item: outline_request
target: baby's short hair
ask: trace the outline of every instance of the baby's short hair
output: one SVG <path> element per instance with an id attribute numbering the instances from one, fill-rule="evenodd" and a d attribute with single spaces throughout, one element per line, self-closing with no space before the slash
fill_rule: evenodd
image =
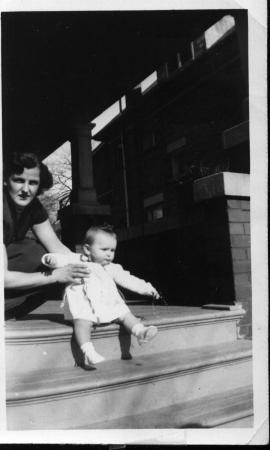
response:
<path id="1" fill-rule="evenodd" d="M 95 237 L 97 233 L 102 232 L 106 233 L 112 236 L 113 236 L 116 240 L 117 236 L 112 225 L 108 224 L 102 224 L 104 225 L 91 226 L 87 231 L 85 235 L 84 242 L 84 244 L 87 244 L 92 245 L 94 241 Z"/>

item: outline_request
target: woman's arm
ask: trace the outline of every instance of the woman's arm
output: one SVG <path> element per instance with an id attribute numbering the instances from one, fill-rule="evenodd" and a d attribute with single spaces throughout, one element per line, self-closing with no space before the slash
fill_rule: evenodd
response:
<path id="1" fill-rule="evenodd" d="M 53 229 L 48 219 L 46 221 L 39 224 L 37 224 L 33 225 L 33 230 L 38 239 L 42 245 L 46 248 L 49 253 L 59 253 L 66 254 L 71 252 L 69 248 L 64 245 L 59 239 Z"/>
<path id="2" fill-rule="evenodd" d="M 4 282 L 5 288 L 20 289 L 26 289 L 44 286 L 55 283 L 80 283 L 82 278 L 89 276 L 89 271 L 86 264 L 69 265 L 62 268 L 55 269 L 51 271 L 38 272 L 32 273 L 27 273 L 16 271 L 8 271 L 8 262 L 7 253 L 4 245 Z"/>
<path id="3" fill-rule="evenodd" d="M 71 264 L 64 267 L 48 271 L 29 273 L 8 270 L 8 260 L 6 250 L 4 247 L 4 258 L 5 264 L 4 271 L 4 280 L 5 288 L 20 289 L 26 289 L 39 287 L 55 283 L 80 283 L 81 279 L 89 276 L 89 270 L 85 263 Z M 55 252 L 65 254 L 70 254 L 71 252 L 58 238 L 48 220 L 40 224 L 36 224 L 33 226 L 33 230 L 41 244 L 46 248 L 48 252 Z"/>

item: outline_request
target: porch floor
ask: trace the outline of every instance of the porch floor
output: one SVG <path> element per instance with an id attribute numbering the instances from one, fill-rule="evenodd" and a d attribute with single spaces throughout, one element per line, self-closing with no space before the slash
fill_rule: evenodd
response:
<path id="1" fill-rule="evenodd" d="M 188 306 L 171 306 L 152 304 L 154 305 L 134 304 L 128 305 L 135 316 L 143 320 L 146 324 L 154 322 L 157 326 L 172 324 L 190 324 L 226 319 L 235 318 L 239 313 L 239 318 L 242 317 L 243 312 L 240 308 L 239 311 L 228 311 L 212 309 L 205 309 L 200 307 Z M 35 329 L 40 334 L 45 333 L 53 328 L 55 333 L 61 333 L 61 330 L 71 328 L 71 323 L 65 320 L 60 305 L 62 301 L 56 300 L 49 300 L 24 317 L 16 320 L 8 320 L 5 325 L 9 336 L 14 338 L 16 334 L 22 337 L 22 332 L 26 337 L 29 333 L 32 337 L 35 333 Z M 100 329 L 112 330 L 119 327 L 115 324 L 105 324 L 98 327 L 97 330 Z"/>

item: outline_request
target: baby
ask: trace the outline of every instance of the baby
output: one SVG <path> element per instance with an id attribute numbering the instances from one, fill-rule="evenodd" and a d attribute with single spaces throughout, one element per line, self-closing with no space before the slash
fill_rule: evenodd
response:
<path id="1" fill-rule="evenodd" d="M 159 295 L 157 291 L 150 283 L 136 277 L 123 269 L 121 265 L 113 263 L 117 244 L 117 237 L 111 226 L 91 227 L 86 234 L 83 247 L 85 256 L 73 253 L 69 255 L 51 254 L 43 255 L 42 263 L 51 268 L 59 267 L 87 259 L 90 272 L 89 278 L 85 278 L 83 284 L 73 284 L 66 287 L 63 303 L 65 318 L 73 321 L 75 338 L 84 355 L 84 367 L 92 366 L 103 361 L 104 357 L 97 353 L 91 340 L 91 331 L 94 325 L 111 322 L 115 322 L 123 325 L 125 329 L 137 338 L 139 344 L 144 343 L 155 337 L 158 329 L 154 326 L 144 326 L 142 322 L 133 315 L 121 296 L 116 285 L 120 286 L 143 295 L 148 295 L 158 299 Z"/>

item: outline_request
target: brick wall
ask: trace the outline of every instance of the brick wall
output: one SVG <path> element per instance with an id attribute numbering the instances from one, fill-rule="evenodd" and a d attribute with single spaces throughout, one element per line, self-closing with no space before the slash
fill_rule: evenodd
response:
<path id="1" fill-rule="evenodd" d="M 194 200 L 204 206 L 204 228 L 208 286 L 209 286 L 209 303 L 230 305 L 239 304 L 247 312 L 239 324 L 239 337 L 252 337 L 252 309 L 251 286 L 251 263 L 250 240 L 250 211 L 249 188 L 249 174 L 227 173 L 216 174 L 194 181 Z"/>
<path id="2" fill-rule="evenodd" d="M 227 210 L 229 226 L 230 243 L 231 251 L 234 289 L 235 300 L 242 305 L 246 312 L 245 316 L 240 323 L 240 334 L 246 336 L 251 337 L 252 331 L 251 322 L 252 324 L 251 279 L 251 263 L 250 240 L 250 203 L 249 199 L 227 199 Z"/>

